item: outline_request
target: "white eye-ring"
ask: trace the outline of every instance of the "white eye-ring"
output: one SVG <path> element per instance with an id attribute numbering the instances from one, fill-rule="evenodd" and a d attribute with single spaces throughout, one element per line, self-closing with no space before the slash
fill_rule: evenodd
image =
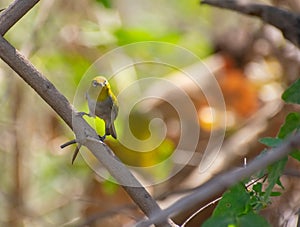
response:
<path id="1" fill-rule="evenodd" d="M 95 87 L 96 87 L 98 83 L 96 82 L 98 81 L 93 80 L 92 82 L 92 86 Z"/>

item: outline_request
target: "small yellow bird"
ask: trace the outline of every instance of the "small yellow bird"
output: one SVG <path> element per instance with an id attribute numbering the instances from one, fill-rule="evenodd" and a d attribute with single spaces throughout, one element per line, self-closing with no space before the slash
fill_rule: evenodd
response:
<path id="1" fill-rule="evenodd" d="M 86 94 L 86 98 L 88 102 L 89 112 L 88 116 L 94 117 L 96 116 L 104 120 L 105 124 L 105 135 L 100 139 L 104 140 L 107 135 L 110 135 L 116 139 L 117 137 L 116 131 L 115 129 L 114 122 L 118 114 L 118 102 L 116 97 L 113 93 L 111 89 L 110 85 L 106 78 L 100 76 L 96 76 L 92 81 L 91 85 Z"/>
<path id="2" fill-rule="evenodd" d="M 86 98 L 88 102 L 89 113 L 81 112 L 78 113 L 82 116 L 85 115 L 92 117 L 98 117 L 104 120 L 105 124 L 105 132 L 104 136 L 99 136 L 103 142 L 107 135 L 110 135 L 116 139 L 117 137 L 116 131 L 114 126 L 114 122 L 118 114 L 118 103 L 117 99 L 113 93 L 109 84 L 106 78 L 101 76 L 98 76 L 93 79 L 90 87 L 86 93 Z M 73 164 L 81 146 L 77 146 L 72 158 L 72 164 Z M 76 140 L 73 140 L 61 145 L 61 149 L 71 144 L 76 143 Z"/>

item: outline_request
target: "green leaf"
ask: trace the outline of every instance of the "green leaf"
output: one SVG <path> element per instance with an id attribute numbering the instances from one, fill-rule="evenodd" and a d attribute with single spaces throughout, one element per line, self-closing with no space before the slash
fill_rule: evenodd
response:
<path id="1" fill-rule="evenodd" d="M 280 178 L 279 177 L 276 183 L 278 185 L 283 189 L 284 189 L 284 187 L 281 181 L 280 182 Z M 283 166 L 283 168 L 284 168 L 284 167 Z M 282 174 L 281 173 L 281 175 L 282 175 Z"/>
<path id="2" fill-rule="evenodd" d="M 238 226 L 246 227 L 259 226 L 266 227 L 270 226 L 266 220 L 260 216 L 255 213 L 252 208 L 250 203 L 251 199 L 250 193 L 246 190 L 244 184 L 240 183 L 231 188 L 226 192 L 224 194 L 213 213 L 213 215 L 201 226 L 208 227 L 212 226 L 219 227 L 224 227 L 222 226 L 229 227 L 240 227 Z M 258 183 L 252 187 L 257 191 L 261 192 L 262 188 L 262 183 Z"/>
<path id="3" fill-rule="evenodd" d="M 267 146 L 271 147 L 275 147 L 279 146 L 282 142 L 282 139 L 278 138 L 267 137 L 259 139 L 259 142 Z"/>
<path id="4" fill-rule="evenodd" d="M 257 183 L 254 185 L 253 185 L 252 189 L 256 192 L 262 192 L 262 183 L 259 182 Z"/>
<path id="5" fill-rule="evenodd" d="M 216 217 L 212 217 L 205 221 L 202 226 L 205 227 L 210 227 L 212 226 L 217 227 L 251 227 L 255 226 L 264 227 L 269 227 L 271 226 L 264 218 L 257 214 L 253 212 L 248 213 L 248 214 L 237 217 L 225 215 L 221 215 Z"/>
<path id="6" fill-rule="evenodd" d="M 264 138 L 262 138 L 258 141 L 261 143 L 267 146 L 272 147 L 276 147 L 280 145 L 282 143 L 283 139 L 278 138 L 266 137 Z M 300 161 L 300 150 L 295 149 L 295 150 L 290 153 L 290 156 L 299 161 Z"/>
<path id="7" fill-rule="evenodd" d="M 276 191 L 272 192 L 271 192 L 270 196 L 274 197 L 279 196 L 283 193 L 279 192 L 274 192 Z"/>
<path id="8" fill-rule="evenodd" d="M 291 133 L 295 130 L 300 128 L 300 113 L 293 112 L 288 114 L 285 120 L 285 123 L 282 125 L 278 134 L 278 138 L 284 139 L 285 138 Z"/>
<path id="9" fill-rule="evenodd" d="M 288 159 L 287 157 L 273 164 L 269 167 L 268 176 L 268 183 L 269 183 L 266 189 L 264 196 L 264 200 L 266 201 L 268 200 L 275 185 L 277 184 L 282 187 L 283 187 L 280 181 L 280 176 L 281 176 L 285 166 Z"/>
<path id="10" fill-rule="evenodd" d="M 244 185 L 240 183 L 239 183 L 226 192 L 224 194 L 222 198 L 219 202 L 213 213 L 213 216 L 218 216 L 226 214 L 230 216 L 234 215 L 238 215 L 242 214 L 247 211 L 248 207 L 250 203 L 250 196 L 248 192 L 246 190 Z"/>
<path id="11" fill-rule="evenodd" d="M 251 212 L 247 214 L 239 217 L 237 221 L 238 221 L 238 226 L 245 227 L 251 227 L 255 226 L 264 227 L 270 227 L 271 225 L 261 216 L 253 212 Z"/>
<path id="12" fill-rule="evenodd" d="M 300 161 L 300 150 L 296 150 L 291 153 L 290 152 L 290 156 L 299 161 Z"/>
<path id="13" fill-rule="evenodd" d="M 202 227 L 212 227 L 210 226 L 219 227 L 228 226 L 233 227 L 238 226 L 234 223 L 236 223 L 236 218 L 235 220 L 234 216 L 223 215 L 221 216 L 212 217 L 206 220 L 202 225 Z"/>
<path id="14" fill-rule="evenodd" d="M 290 87 L 288 87 L 282 95 L 282 99 L 286 102 L 289 103 L 300 104 L 300 79 L 299 79 L 293 83 Z"/>

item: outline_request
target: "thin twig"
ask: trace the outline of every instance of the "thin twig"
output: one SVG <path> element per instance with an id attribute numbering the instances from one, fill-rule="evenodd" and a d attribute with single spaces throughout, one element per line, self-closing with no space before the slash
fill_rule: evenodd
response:
<path id="1" fill-rule="evenodd" d="M 80 149 L 81 145 L 79 145 L 81 144 L 77 145 L 73 155 L 71 163 L 73 164 L 75 160 Z"/>
<path id="2" fill-rule="evenodd" d="M 246 185 L 245 186 L 246 190 L 247 189 L 251 186 L 255 184 L 259 181 L 263 179 L 263 182 L 266 180 L 268 175 L 266 174 L 262 175 L 264 176 L 258 178 L 251 181 Z"/>
<path id="3" fill-rule="evenodd" d="M 77 142 L 74 138 L 74 140 L 69 141 L 61 145 L 60 148 L 62 149 L 70 145 L 77 143 Z"/>
<path id="4" fill-rule="evenodd" d="M 213 205 L 217 202 L 222 199 L 222 197 L 218 197 L 218 198 L 208 203 L 204 206 L 202 207 L 194 213 L 187 219 L 186 220 L 181 226 L 182 227 L 187 226 L 185 225 L 189 222 L 197 215 L 205 209 L 212 205 Z"/>

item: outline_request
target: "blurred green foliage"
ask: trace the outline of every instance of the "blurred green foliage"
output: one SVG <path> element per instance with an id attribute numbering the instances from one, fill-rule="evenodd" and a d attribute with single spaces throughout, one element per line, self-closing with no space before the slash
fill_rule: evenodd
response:
<path id="1" fill-rule="evenodd" d="M 107 52 L 119 46 L 141 41 L 161 41 L 179 45 L 188 49 L 200 57 L 208 56 L 212 51 L 212 46 L 207 35 L 211 28 L 209 23 L 210 11 L 206 7 L 201 8 L 198 1 L 114 1 L 110 0 L 60 1 L 40 1 L 30 12 L 28 12 L 4 37 L 29 58 L 34 65 L 72 102 L 82 78 L 92 63 Z M 61 151 L 59 145 L 73 137 L 72 133 L 47 105 L 22 81 L 2 62 L 0 62 L 0 83 L 1 105 L 6 108 L 1 109 L 0 136 L 5 139 L 0 142 L 0 176 L 1 180 L 0 193 L 0 225 L 3 226 L 14 222 L 14 216 L 9 212 L 19 206 L 18 216 L 25 226 L 34 225 L 39 226 L 60 225 L 76 222 L 76 217 L 81 216 L 83 204 L 77 198 L 84 194 L 85 185 L 89 183 L 92 172 L 80 156 L 72 167 L 70 163 L 74 146 Z M 126 164 L 134 166 L 150 166 L 165 160 L 172 154 L 175 144 L 167 139 L 153 150 L 139 155 L 135 152 L 122 147 L 118 142 L 109 139 L 108 143 L 117 151 L 121 151 L 117 154 Z M 154 178 L 164 178 L 172 169 L 172 163 L 168 162 L 150 173 Z M 142 139 L 150 135 L 147 126 L 142 132 L 140 127 L 135 127 L 133 122 L 133 130 L 136 136 Z M 11 203 L 10 197 L 20 197 L 23 203 L 15 205 Z M 115 191 L 113 183 L 105 182 L 104 187 L 110 191 Z M 10 110 L 18 102 L 18 113 L 12 117 Z M 5 0 L 0 2 L 0 8 L 6 8 L 12 1 Z M 102 128 L 103 124 L 97 120 L 99 134 L 103 133 Z M 30 213 L 30 218 L 22 215 L 23 207 Z M 116 126 L 120 134 L 124 134 L 121 123 Z M 118 93 L 116 82 L 112 81 L 113 89 Z M 79 110 L 87 110 L 86 104 L 81 105 Z M 141 119 L 142 123 L 147 125 L 147 119 Z M 163 76 L 164 72 L 157 71 L 159 76 Z M 16 89 L 16 83 L 23 89 Z M 145 76 L 138 73 L 137 78 Z M 13 146 L 16 140 L 19 146 Z M 87 119 L 90 123 L 93 119 Z"/>
<path id="2" fill-rule="evenodd" d="M 103 6 L 105 6 L 107 8 L 112 8 L 112 2 L 109 0 L 97 0 L 95 1 L 101 4 L 103 4 Z"/>

